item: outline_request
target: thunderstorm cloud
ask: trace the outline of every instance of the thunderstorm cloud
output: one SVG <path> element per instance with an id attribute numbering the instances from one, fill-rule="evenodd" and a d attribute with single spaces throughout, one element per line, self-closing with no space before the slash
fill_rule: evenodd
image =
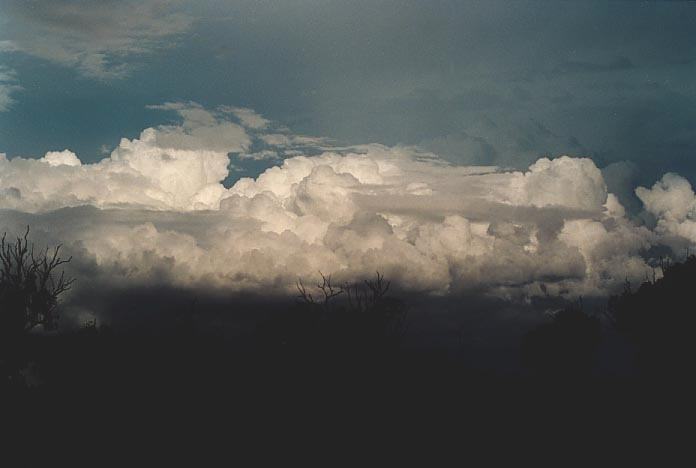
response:
<path id="1" fill-rule="evenodd" d="M 48 152 L 39 159 L 0 156 L 0 230 L 18 234 L 28 223 L 41 243 L 60 243 L 74 259 L 70 267 L 83 278 L 79 288 L 96 281 L 125 286 L 153 285 L 205 287 L 247 292 L 292 290 L 298 277 L 315 277 L 318 271 L 333 275 L 339 281 L 351 281 L 381 271 L 405 289 L 438 295 L 476 291 L 507 298 L 549 294 L 602 296 L 612 292 L 627 279 L 642 279 L 650 269 L 649 249 L 663 244 L 676 249 L 696 242 L 696 197 L 687 179 L 668 173 L 651 188 L 637 187 L 636 194 L 642 203 L 642 216 L 632 216 L 608 189 L 602 171 L 588 158 L 568 156 L 540 158 L 522 171 L 493 166 L 460 166 L 416 147 L 370 144 L 347 147 L 332 146 L 327 139 L 295 134 L 247 108 L 225 106 L 211 109 L 192 102 L 173 102 L 151 107 L 177 113 L 179 122 L 144 129 L 137 138 L 123 138 L 109 156 L 95 163 L 84 163 L 69 149 Z M 279 162 L 257 176 L 226 183 L 238 164 L 261 154 L 272 154 Z"/>

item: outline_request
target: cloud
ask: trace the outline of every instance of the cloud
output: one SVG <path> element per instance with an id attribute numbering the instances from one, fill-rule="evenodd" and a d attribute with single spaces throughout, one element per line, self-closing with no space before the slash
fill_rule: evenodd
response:
<path id="1" fill-rule="evenodd" d="M 640 202 L 635 194 L 635 189 L 638 184 L 637 180 L 640 173 L 639 167 L 634 163 L 630 161 L 620 161 L 608 165 L 602 168 L 602 174 L 609 191 L 615 194 L 621 203 L 626 207 L 629 212 L 637 213 L 641 210 Z"/>
<path id="2" fill-rule="evenodd" d="M 157 49 L 170 45 L 173 38 L 189 29 L 194 19 L 179 10 L 179 2 L 166 0 L 126 1 L 105 0 L 93 1 L 71 0 L 41 0 L 19 1 L 10 0 L 3 5 L 2 10 L 10 21 L 21 26 L 11 28 L 0 49 L 6 51 L 19 51 L 63 65 L 76 68 L 84 75 L 102 79 L 119 78 L 128 74 L 131 57 L 150 53 Z"/>
<path id="3" fill-rule="evenodd" d="M 0 65 L 0 112 L 7 111 L 14 102 L 12 94 L 22 89 L 17 83 L 16 75 L 14 71 Z"/>
<path id="4" fill-rule="evenodd" d="M 656 233 L 688 240 L 691 244 L 696 243 L 696 196 L 690 183 L 685 179 L 677 174 L 667 173 L 649 189 L 642 187 L 636 188 L 636 194 L 643 203 L 646 211 L 654 216 L 657 220 Z"/>
<path id="5" fill-rule="evenodd" d="M 508 102 L 498 109 L 486 109 L 482 111 L 455 110 L 457 117 L 456 122 L 462 122 L 462 128 L 443 135 L 422 140 L 418 144 L 455 163 L 478 164 L 485 163 L 522 168 L 532 163 L 541 156 L 558 155 L 571 151 L 577 154 L 588 154 L 587 150 L 579 140 L 571 134 L 553 131 L 536 119 L 531 118 L 526 104 L 521 110 L 519 103 Z"/>
<path id="6" fill-rule="evenodd" d="M 227 192 L 222 182 L 229 176 L 231 153 L 236 160 L 273 158 L 280 159 L 297 144 L 304 147 L 322 140 L 293 135 L 279 146 L 269 145 L 263 141 L 263 136 L 256 133 L 259 128 L 258 121 L 266 121 L 258 114 L 250 121 L 251 113 L 247 112 L 240 117 L 226 110 L 208 110 L 193 102 L 152 105 L 151 109 L 175 112 L 181 120 L 179 124 L 165 125 L 143 130 L 138 138 L 122 140 L 108 157 L 94 164 L 82 164 L 76 155 L 70 151 L 50 152 L 40 159 L 0 159 L 0 185 L 14 195 L 0 199 L 0 207 L 18 209 L 30 212 L 40 212 L 66 207 L 89 205 L 101 208 L 128 207 L 156 210 L 170 210 L 181 211 L 218 209 L 221 201 Z M 250 153 L 252 146 L 259 149 Z M 278 132 L 277 127 L 268 130 Z"/>
<path id="7" fill-rule="evenodd" d="M 59 152 L 53 151 L 47 153 L 41 160 L 47 163 L 51 166 L 80 166 L 81 162 L 76 154 L 75 154 L 67 149 Z"/>
<path id="8" fill-rule="evenodd" d="M 247 127 L 255 129 L 261 129 L 265 128 L 269 125 L 270 121 L 265 118 L 251 109 L 231 106 L 221 106 L 220 110 L 234 115 Z"/>
<path id="9" fill-rule="evenodd" d="M 81 164 L 76 155 L 67 150 L 60 152 L 50 152 L 38 160 L 17 158 L 10 161 L 6 159 L 0 160 L 0 183 L 19 196 L 0 200 L 1 206 L 29 211 L 45 211 L 69 206 L 92 205 L 100 208 L 126 206 L 163 210 L 186 210 L 215 208 L 225 190 L 221 183 L 228 173 L 229 158 L 227 153 L 244 151 L 250 144 L 250 139 L 243 127 L 232 122 L 216 120 L 214 115 L 194 105 L 182 106 L 164 105 L 166 109 L 176 110 L 183 119 L 182 125 L 169 125 L 145 129 L 138 138 L 130 140 L 124 138 L 108 157 L 95 164 Z"/>
<path id="10" fill-rule="evenodd" d="M 208 110 L 194 103 L 166 103 L 155 108 L 178 113 L 180 123 L 145 129 L 137 139 L 123 139 L 107 159 L 84 165 L 71 151 L 50 152 L 38 160 L 0 157 L 0 229 L 16 232 L 29 223 L 43 243 L 62 243 L 75 260 L 72 267 L 83 284 L 184 286 L 239 291 L 291 292 L 298 277 L 314 278 L 318 271 L 333 274 L 337 282 L 350 281 L 372 275 L 378 269 L 404 288 L 436 295 L 481 292 L 495 296 L 519 299 L 537 295 L 607 295 L 629 278 L 640 282 L 650 268 L 643 254 L 669 231 L 686 237 L 693 234 L 683 227 L 692 215 L 696 198 L 687 181 L 670 174 L 650 190 L 639 188 L 636 193 L 650 212 L 663 221 L 654 231 L 627 218 L 619 199 L 608 191 L 602 173 L 589 158 L 541 158 L 521 172 L 489 166 L 455 166 L 419 148 L 373 144 L 344 148 L 327 148 L 324 139 L 300 136 L 225 109 Z M 243 178 L 225 187 L 232 159 L 264 150 L 271 140 L 281 150 L 294 140 L 312 149 L 301 155 L 289 157 L 254 178 Z M 282 142 L 267 136 L 286 135 Z"/>

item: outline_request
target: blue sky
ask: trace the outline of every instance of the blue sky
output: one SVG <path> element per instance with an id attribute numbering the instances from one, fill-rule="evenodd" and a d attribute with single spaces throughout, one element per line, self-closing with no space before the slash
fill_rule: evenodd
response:
<path id="1" fill-rule="evenodd" d="M 696 5 L 676 2 L 575 2 L 319 1 L 148 1 L 5 0 L 0 9 L 0 150 L 9 156 L 40 157 L 50 150 L 71 149 L 86 163 L 105 157 L 123 137 L 135 138 L 143 128 L 173 121 L 175 114 L 146 107 L 159 103 L 195 101 L 206 107 L 225 105 L 248 107 L 295 132 L 331 138 L 340 144 L 380 143 L 418 145 L 458 164 L 492 164 L 521 169 L 541 156 L 591 156 L 600 168 L 618 162 L 609 172 L 608 183 L 651 183 L 670 170 L 696 181 Z"/>

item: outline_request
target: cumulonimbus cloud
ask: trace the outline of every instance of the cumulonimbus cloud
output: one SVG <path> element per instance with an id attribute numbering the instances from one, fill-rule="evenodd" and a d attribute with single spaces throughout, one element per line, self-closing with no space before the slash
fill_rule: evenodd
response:
<path id="1" fill-rule="evenodd" d="M 182 124 L 145 129 L 136 140 L 123 139 L 106 160 L 85 165 L 69 150 L 47 153 L 42 159 L 0 158 L 0 228 L 15 232 L 28 222 L 44 242 L 61 242 L 75 257 L 73 268 L 115 284 L 203 286 L 238 291 L 290 291 L 298 277 L 315 277 L 318 271 L 333 274 L 336 281 L 350 281 L 381 271 L 405 288 L 438 295 L 474 291 L 506 296 L 607 294 L 628 278 L 642 280 L 651 269 L 643 253 L 669 233 L 696 242 L 690 223 L 696 198 L 687 181 L 669 174 L 652 189 L 639 188 L 637 192 L 647 211 L 660 218 L 654 231 L 630 219 L 616 197 L 608 191 L 601 172 L 590 158 L 541 158 L 524 171 L 511 171 L 493 167 L 455 166 L 416 148 L 372 144 L 347 148 L 331 148 L 325 140 L 294 135 L 247 109 L 227 108 L 208 110 L 193 103 L 170 103 L 157 107 L 180 113 Z M 260 150 L 286 156 L 282 164 L 267 169 L 256 178 L 242 178 L 228 188 L 223 184 L 236 157 L 242 159 Z M 297 155 L 310 144 L 315 151 Z"/>

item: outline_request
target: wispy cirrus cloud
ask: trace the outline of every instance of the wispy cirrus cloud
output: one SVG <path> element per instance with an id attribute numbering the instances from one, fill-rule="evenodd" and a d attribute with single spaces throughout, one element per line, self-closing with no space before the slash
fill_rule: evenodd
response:
<path id="1" fill-rule="evenodd" d="M 0 7 L 5 16 L 5 24 L 14 23 L 0 38 L 3 44 L 0 50 L 26 53 L 47 60 L 77 69 L 82 75 L 102 79 L 120 78 L 128 74 L 131 59 L 135 56 L 147 54 L 171 44 L 172 38 L 188 30 L 194 19 L 179 9 L 181 2 L 169 0 L 122 1 L 112 0 L 85 1 L 81 0 L 30 0 L 26 1 L 10 0 Z"/>
<path id="2" fill-rule="evenodd" d="M 0 65 L 0 112 L 7 111 L 14 102 L 13 94 L 23 88 L 17 83 L 16 75 L 14 71 Z"/>

